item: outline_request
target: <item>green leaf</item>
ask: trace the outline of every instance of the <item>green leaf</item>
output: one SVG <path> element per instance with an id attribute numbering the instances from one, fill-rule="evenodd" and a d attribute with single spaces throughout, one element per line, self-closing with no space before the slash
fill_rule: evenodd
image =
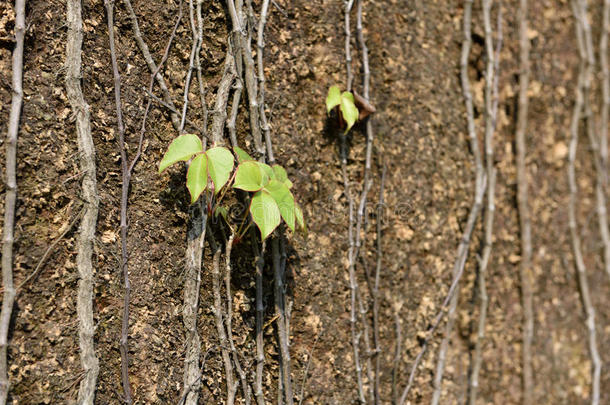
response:
<path id="1" fill-rule="evenodd" d="M 288 179 L 286 171 L 284 168 L 278 165 L 274 165 L 272 168 L 275 175 L 274 178 L 281 182 L 287 187 L 290 189 L 293 185 L 293 183 Z"/>
<path id="2" fill-rule="evenodd" d="M 257 161 L 247 161 L 240 164 L 237 169 L 233 187 L 239 189 L 247 191 L 257 191 L 263 188 L 265 184 L 269 181 L 269 178 Z"/>
<path id="3" fill-rule="evenodd" d="M 265 187 L 264 190 L 268 192 L 274 199 L 279 209 L 281 216 L 290 229 L 294 232 L 295 226 L 295 203 L 294 198 L 288 187 L 280 181 L 272 179 Z"/>
<path id="4" fill-rule="evenodd" d="M 218 206 L 215 208 L 214 215 L 216 218 L 220 215 L 221 216 L 225 219 L 226 222 L 228 222 L 228 211 L 226 207 L 224 206 Z"/>
<path id="5" fill-rule="evenodd" d="M 287 173 L 285 169 L 279 165 L 274 165 L 272 168 L 275 175 L 274 178 L 281 182 L 283 182 L 288 179 L 287 178 Z"/>
<path id="6" fill-rule="evenodd" d="M 257 163 L 263 172 L 267 175 L 269 179 L 271 179 L 275 178 L 275 174 L 272 168 L 268 165 L 264 163 L 256 161 L 258 162 L 255 163 Z"/>
<path id="7" fill-rule="evenodd" d="M 306 227 L 305 225 L 304 218 L 302 210 L 298 204 L 295 204 L 295 216 L 297 224 L 305 231 L 306 231 Z"/>
<path id="8" fill-rule="evenodd" d="M 194 155 L 203 151 L 202 143 L 199 137 L 193 134 L 187 134 L 179 136 L 173 140 L 159 165 L 159 173 L 163 172 L 169 166 L 180 161 L 187 161 Z"/>
<path id="9" fill-rule="evenodd" d="M 352 93 L 346 91 L 341 94 L 341 103 L 340 107 L 342 115 L 347 124 L 346 133 L 352 128 L 359 116 L 359 111 L 355 105 L 354 98 Z"/>
<path id="10" fill-rule="evenodd" d="M 196 202 L 202 192 L 206 189 L 208 178 L 207 159 L 205 154 L 200 154 L 192 160 L 188 170 L 186 184 L 191 196 L 191 204 Z"/>
<path id="11" fill-rule="evenodd" d="M 280 223 L 280 211 L 273 197 L 269 193 L 264 190 L 261 190 L 255 193 L 251 201 L 250 210 L 253 220 L 259 229 L 263 240 L 269 236 Z"/>
<path id="12" fill-rule="evenodd" d="M 210 149 L 205 153 L 208 159 L 208 166 L 209 174 L 215 186 L 215 195 L 219 192 L 226 183 L 229 178 L 234 166 L 234 159 L 232 154 L 227 148 L 221 147 L 215 147 Z"/>
<path id="13" fill-rule="evenodd" d="M 329 112 L 335 107 L 341 103 L 341 92 L 338 86 L 331 86 L 329 89 L 328 94 L 326 99 L 326 103 L 327 113 L 331 113 Z"/>
<path id="14" fill-rule="evenodd" d="M 237 155 L 238 163 L 242 163 L 248 161 L 252 161 L 256 160 L 254 159 L 244 150 L 236 146 L 236 147 L 233 148 L 236 155 Z"/>

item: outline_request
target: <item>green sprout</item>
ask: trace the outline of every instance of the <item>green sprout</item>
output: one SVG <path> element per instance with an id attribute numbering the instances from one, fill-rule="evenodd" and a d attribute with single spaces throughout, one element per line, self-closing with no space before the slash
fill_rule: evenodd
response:
<path id="1" fill-rule="evenodd" d="M 339 86 L 330 86 L 326 101 L 327 113 L 339 106 L 340 115 L 347 125 L 345 132 L 346 133 L 351 129 L 359 117 L 359 111 L 355 103 L 354 96 L 351 92 L 347 91 L 341 93 Z"/>
<path id="2" fill-rule="evenodd" d="M 186 178 L 186 185 L 191 197 L 191 204 L 196 202 L 211 182 L 215 196 L 223 189 L 225 190 L 233 183 L 231 187 L 253 193 L 250 204 L 249 211 L 253 221 L 259 229 L 263 240 L 267 238 L 277 227 L 283 219 L 287 226 L 294 232 L 297 225 L 305 231 L 305 224 L 302 210 L 296 202 L 291 191 L 292 183 L 287 176 L 286 170 L 278 165 L 270 166 L 264 163 L 257 161 L 241 148 L 235 147 L 234 152 L 237 158 L 238 166 L 234 171 L 235 164 L 234 156 L 229 149 L 219 146 L 204 151 L 202 143 L 198 136 L 191 134 L 185 134 L 177 137 L 169 146 L 159 166 L 159 173 L 177 162 L 191 160 Z M 219 213 L 226 219 L 226 208 L 218 205 Z M 239 239 L 248 228 L 249 224 L 238 236 Z M 217 201 L 217 206 L 224 195 L 224 192 Z"/>

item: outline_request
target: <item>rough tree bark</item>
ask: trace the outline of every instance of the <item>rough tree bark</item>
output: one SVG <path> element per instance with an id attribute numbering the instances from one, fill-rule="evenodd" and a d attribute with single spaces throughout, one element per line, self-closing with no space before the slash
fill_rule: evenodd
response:
<path id="1" fill-rule="evenodd" d="M 417 0 L 401 6 L 361 0 L 341 0 L 324 10 L 324 2 L 258 0 L 134 2 L 141 33 L 129 0 L 123 3 L 106 0 L 91 8 L 79 0 L 67 0 L 67 19 L 44 30 L 44 46 L 37 46 L 43 19 L 52 18 L 52 4 L 27 2 L 31 17 L 18 12 L 14 42 L 12 6 L 25 8 L 25 0 L 13 0 L 0 8 L 9 11 L 0 21 L 0 55 L 24 54 L 24 18 L 28 23 L 23 102 L 19 84 L 9 88 L 10 60 L 0 62 L 0 93 L 20 105 L 10 113 L 5 105 L 8 184 L 5 188 L 2 309 L 0 324 L 0 402 L 39 403 L 49 387 L 65 399 L 81 403 L 110 402 L 248 403 L 336 402 L 404 404 L 432 399 L 432 403 L 490 401 L 499 389 L 528 405 L 541 396 L 603 403 L 604 308 L 602 264 L 610 275 L 607 213 L 607 128 L 610 110 L 610 75 L 607 61 L 610 1 L 573 0 L 575 14 L 562 27 L 570 2 L 554 7 L 522 0 L 503 3 L 516 25 L 501 59 L 491 56 L 490 14 L 502 0 L 464 0 L 445 5 Z M 134 233 L 128 273 L 126 242 L 130 163 L 140 134 L 154 155 L 166 147 L 168 138 L 197 129 L 205 144 L 241 146 L 262 162 L 285 164 L 312 215 L 310 235 L 284 238 L 282 227 L 265 243 L 250 219 L 234 234 L 235 216 L 207 220 L 221 199 L 209 192 L 189 208 L 176 199 L 185 189 L 176 189 L 176 171 L 167 184 L 148 170 L 134 172 L 132 180 L 150 191 L 138 203 L 139 236 Z M 326 118 L 319 98 L 334 79 L 355 94 L 358 104 L 374 95 L 383 109 L 371 120 L 362 120 L 347 137 L 327 132 L 336 125 Z M 499 78 L 488 69 L 501 61 L 508 79 L 502 95 L 518 89 L 517 99 L 501 115 L 507 151 L 491 149 L 490 84 Z M 584 369 L 585 389 L 554 392 L 555 383 L 580 382 L 582 375 L 564 374 L 567 356 Z M 77 131 L 81 170 L 73 175 L 61 165 L 72 151 L 56 139 L 74 139 Z M 66 326 L 56 340 L 41 338 L 32 321 L 48 310 L 49 326 Z M 122 255 L 112 256 L 113 245 L 94 230 L 120 225 Z M 141 354 L 127 346 L 130 307 L 137 312 Z M 44 53 L 68 40 L 66 69 Z M 114 73 L 119 131 L 112 132 L 115 106 L 107 98 Z M 83 197 L 82 215 L 67 220 L 79 210 L 68 196 L 75 186 Z M 345 207 L 342 220 L 319 198 L 328 196 Z M 248 202 L 247 194 L 228 188 L 227 204 Z M 573 276 L 561 274 L 555 265 L 562 255 L 569 257 Z M 555 136 L 567 115 L 573 114 L 568 139 Z M 534 289 L 551 313 L 536 318 Z M 515 355 L 514 362 L 490 362 L 502 354 L 493 348 L 505 348 Z M 164 293 L 163 312 L 148 311 L 148 302 Z M 165 111 L 156 122 L 145 122 L 153 103 Z M 577 91 L 557 103 L 571 74 Z M 552 269 L 541 276 L 550 285 L 536 289 L 535 268 Z M 69 359 L 42 379 L 46 361 Z M 129 304 L 129 278 L 142 265 L 151 272 L 138 272 Z M 44 262 L 65 277 L 41 277 Z M 481 318 L 466 319 L 459 314 L 464 303 Z M 109 187 L 96 195 L 95 170 Z M 115 144 L 120 137 L 122 191 Z M 62 233 L 45 252 L 43 238 Z M 57 90 L 55 72 L 66 77 L 65 88 Z M 564 217 L 552 207 L 571 200 Z M 40 349 L 23 355 L 16 349 L 38 344 Z M 496 169 L 498 181 L 496 220 L 493 216 Z M 116 7 L 108 15 L 108 34 L 102 4 Z M 150 156 L 140 162 L 150 169 L 159 156 Z M 540 323 L 539 342 L 533 340 L 534 319 Z M 534 127 L 542 134 L 539 142 L 527 137 Z M 515 161 L 511 161 L 511 131 L 515 131 Z M 563 332 L 581 326 L 578 340 Z M 335 155 L 331 135 L 338 135 L 340 152 Z M 179 339 L 178 355 L 164 349 Z M 21 294 L 13 279 L 32 286 Z M 59 243 L 74 224 L 74 239 Z M 522 363 L 522 370 L 506 378 L 506 371 Z M 538 103 L 528 114 L 528 92 Z M 515 201 L 511 201 L 511 179 L 516 174 Z M 39 191 L 37 179 L 50 185 L 51 191 Z M 556 56 L 532 51 L 541 44 Z M 571 317 L 558 324 L 556 315 L 567 311 Z M 472 356 L 467 370 L 457 356 Z M 203 255 L 205 237 L 210 241 L 210 255 Z M 290 379 L 303 373 L 303 383 L 295 385 Z M 564 183 L 555 179 L 567 164 Z M 173 330 L 166 339 L 158 324 Z M 460 63 L 462 92 L 455 70 Z M 212 358 L 205 370 L 206 346 Z M 520 297 L 523 313 L 513 310 Z M 323 384 L 333 374 L 340 382 Z M 78 251 L 78 267 L 69 273 Z M 75 378 L 56 378 L 66 371 Z M 513 265 L 520 250 L 519 270 Z"/>

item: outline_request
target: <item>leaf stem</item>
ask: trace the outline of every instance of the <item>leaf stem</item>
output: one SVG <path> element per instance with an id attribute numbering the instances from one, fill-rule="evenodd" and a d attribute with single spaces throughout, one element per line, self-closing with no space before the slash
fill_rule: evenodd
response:
<path id="1" fill-rule="evenodd" d="M 234 180 L 237 172 L 235 169 L 232 175 L 227 182 L 224 187 L 224 189 L 219 198 L 217 198 L 216 203 L 216 205 L 220 203 L 224 197 L 231 184 Z"/>

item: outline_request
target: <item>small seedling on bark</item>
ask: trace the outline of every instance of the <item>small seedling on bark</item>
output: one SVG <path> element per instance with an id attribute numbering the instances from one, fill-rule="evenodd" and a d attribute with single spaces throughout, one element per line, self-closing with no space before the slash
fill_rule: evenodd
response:
<path id="1" fill-rule="evenodd" d="M 283 219 L 287 226 L 294 232 L 297 224 L 301 229 L 305 229 L 303 213 L 290 190 L 292 183 L 287 177 L 285 169 L 278 165 L 270 166 L 264 163 L 256 161 L 243 150 L 237 147 L 234 150 L 239 165 L 234 172 L 234 157 L 230 150 L 224 147 L 213 147 L 204 152 L 200 137 L 192 134 L 178 136 L 169 146 L 159 166 L 159 173 L 163 172 L 166 168 L 177 162 L 191 160 L 187 173 L 186 184 L 191 196 L 191 203 L 196 202 L 200 196 L 208 187 L 210 178 L 213 185 L 214 194 L 218 196 L 219 192 L 226 186 L 225 191 L 233 183 L 232 188 L 254 193 L 251 199 L 249 210 L 252 220 L 259 228 L 263 240 L 267 238 L 277 227 Z M 238 232 L 237 239 L 241 238 L 249 226 L 244 227 L 242 222 L 240 229 L 244 228 L 242 232 Z M 217 205 L 224 195 L 224 191 L 217 200 Z M 221 213 L 226 219 L 226 214 Z M 220 209 L 226 211 L 224 207 Z"/>
<path id="2" fill-rule="evenodd" d="M 358 120 L 362 120 L 377 110 L 366 100 L 355 92 L 353 93 L 348 91 L 342 92 L 339 87 L 335 85 L 330 87 L 327 95 L 326 102 L 327 113 L 329 113 L 336 108 L 341 127 L 346 126 L 345 133 L 349 131 Z"/>
<path id="3" fill-rule="evenodd" d="M 352 93 L 347 91 L 341 92 L 338 86 L 330 86 L 326 101 L 327 113 L 330 113 L 334 109 L 338 107 L 338 116 L 346 125 L 345 133 L 347 133 L 353 126 L 358 119 L 359 113 L 355 103 L 354 97 Z"/>

